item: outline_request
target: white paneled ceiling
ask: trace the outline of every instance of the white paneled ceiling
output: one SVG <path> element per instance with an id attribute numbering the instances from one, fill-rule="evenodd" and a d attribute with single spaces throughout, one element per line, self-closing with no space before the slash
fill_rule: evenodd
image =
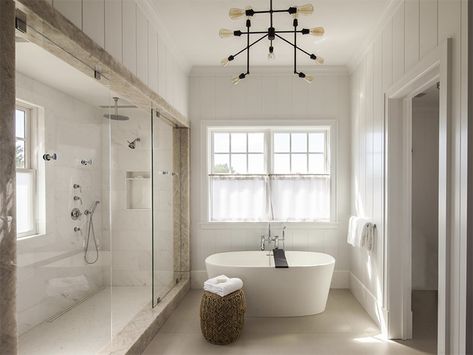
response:
<path id="1" fill-rule="evenodd" d="M 269 8 L 269 0 L 149 0 L 155 8 L 162 23 L 167 29 L 177 48 L 191 65 L 218 65 L 221 59 L 243 48 L 245 44 L 244 37 L 222 39 L 217 35 L 220 28 L 238 29 L 245 30 L 245 18 L 233 22 L 228 16 L 228 10 L 232 7 L 245 8 L 250 5 L 254 10 L 265 10 Z M 299 16 L 300 26 L 306 28 L 321 26 L 325 27 L 326 34 L 322 39 L 308 35 L 299 37 L 298 42 L 307 51 L 323 57 L 328 65 L 348 65 L 366 41 L 366 37 L 372 33 L 391 1 L 383 0 L 273 0 L 274 8 L 283 9 L 312 2 L 316 11 L 310 16 Z M 277 65 L 292 64 L 293 51 L 289 45 L 278 40 L 274 42 L 276 60 L 270 63 Z M 267 57 L 269 42 L 265 40 L 256 45 L 251 51 L 251 63 L 255 65 L 269 65 Z M 291 29 L 292 17 L 287 14 L 276 14 L 275 19 L 275 29 Z M 253 18 L 253 30 L 267 30 L 269 20 L 267 15 L 258 15 Z M 310 64 L 314 62 L 300 54 L 301 64 Z M 243 57 L 235 59 L 235 64 L 245 64 L 245 59 Z"/>

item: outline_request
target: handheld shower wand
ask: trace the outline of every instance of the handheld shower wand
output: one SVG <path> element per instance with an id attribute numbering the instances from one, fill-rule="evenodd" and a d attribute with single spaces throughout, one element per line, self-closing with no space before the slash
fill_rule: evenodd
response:
<path id="1" fill-rule="evenodd" d="M 91 206 L 89 210 L 85 210 L 84 213 L 87 217 L 87 236 L 85 241 L 84 252 L 84 259 L 87 264 L 93 264 L 98 261 L 99 255 L 99 247 L 97 239 L 95 233 L 93 222 L 93 217 L 96 208 L 100 201 L 94 201 Z M 91 234 L 92 236 L 96 254 L 94 260 L 89 260 L 88 256 L 88 252 L 90 240 Z"/>

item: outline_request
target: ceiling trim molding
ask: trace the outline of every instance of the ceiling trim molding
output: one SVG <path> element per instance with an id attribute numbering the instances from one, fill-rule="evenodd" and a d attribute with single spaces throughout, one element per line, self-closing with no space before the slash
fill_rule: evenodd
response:
<path id="1" fill-rule="evenodd" d="M 181 65 L 187 75 L 188 75 L 191 69 L 191 63 L 187 59 L 187 58 L 175 44 L 171 37 L 169 32 L 159 16 L 159 12 L 152 0 L 135 0 L 136 6 L 140 7 L 149 21 L 151 26 L 155 27 L 158 33 L 158 37 L 162 38 L 176 61 Z"/>
<path id="2" fill-rule="evenodd" d="M 366 36 L 366 40 L 362 42 L 360 48 L 352 57 L 347 64 L 351 75 L 357 68 L 368 52 L 371 48 L 376 39 L 380 35 L 387 24 L 393 17 L 398 8 L 403 4 L 403 0 L 389 0 L 389 2 L 386 6 L 378 22 Z"/>
<path id="3" fill-rule="evenodd" d="M 230 78 L 239 74 L 246 67 L 242 66 L 233 66 L 229 67 L 215 66 L 193 66 L 190 72 L 190 77 L 209 76 L 227 77 Z M 318 65 L 316 66 L 300 66 L 300 70 L 306 73 L 315 74 L 319 76 L 323 75 L 338 76 L 349 76 L 349 71 L 346 66 L 338 65 Z M 276 75 L 281 76 L 295 76 L 293 72 L 293 68 L 291 65 L 283 66 L 271 66 L 267 65 L 265 66 L 254 66 L 252 67 L 250 76 L 272 76 Z"/>

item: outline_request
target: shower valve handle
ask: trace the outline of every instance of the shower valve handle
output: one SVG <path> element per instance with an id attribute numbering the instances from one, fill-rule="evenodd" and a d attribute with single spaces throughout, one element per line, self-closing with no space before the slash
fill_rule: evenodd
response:
<path id="1" fill-rule="evenodd" d="M 79 219 L 82 214 L 82 212 L 77 208 L 73 208 L 71 211 L 71 217 L 73 221 L 74 219 L 74 221 L 78 219 Z"/>

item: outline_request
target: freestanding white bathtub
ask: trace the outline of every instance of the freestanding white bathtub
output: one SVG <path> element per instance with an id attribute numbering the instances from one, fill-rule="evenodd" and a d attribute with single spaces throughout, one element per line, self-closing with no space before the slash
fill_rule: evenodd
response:
<path id="1" fill-rule="evenodd" d="M 325 309 L 336 259 L 328 254 L 314 252 L 292 251 L 285 252 L 289 268 L 275 268 L 273 255 L 268 251 L 239 251 L 214 254 L 205 259 L 207 273 L 209 278 L 224 274 L 229 277 L 238 277 L 243 280 L 248 309 L 247 315 L 262 317 L 286 317 L 310 315 L 323 312 Z"/>

